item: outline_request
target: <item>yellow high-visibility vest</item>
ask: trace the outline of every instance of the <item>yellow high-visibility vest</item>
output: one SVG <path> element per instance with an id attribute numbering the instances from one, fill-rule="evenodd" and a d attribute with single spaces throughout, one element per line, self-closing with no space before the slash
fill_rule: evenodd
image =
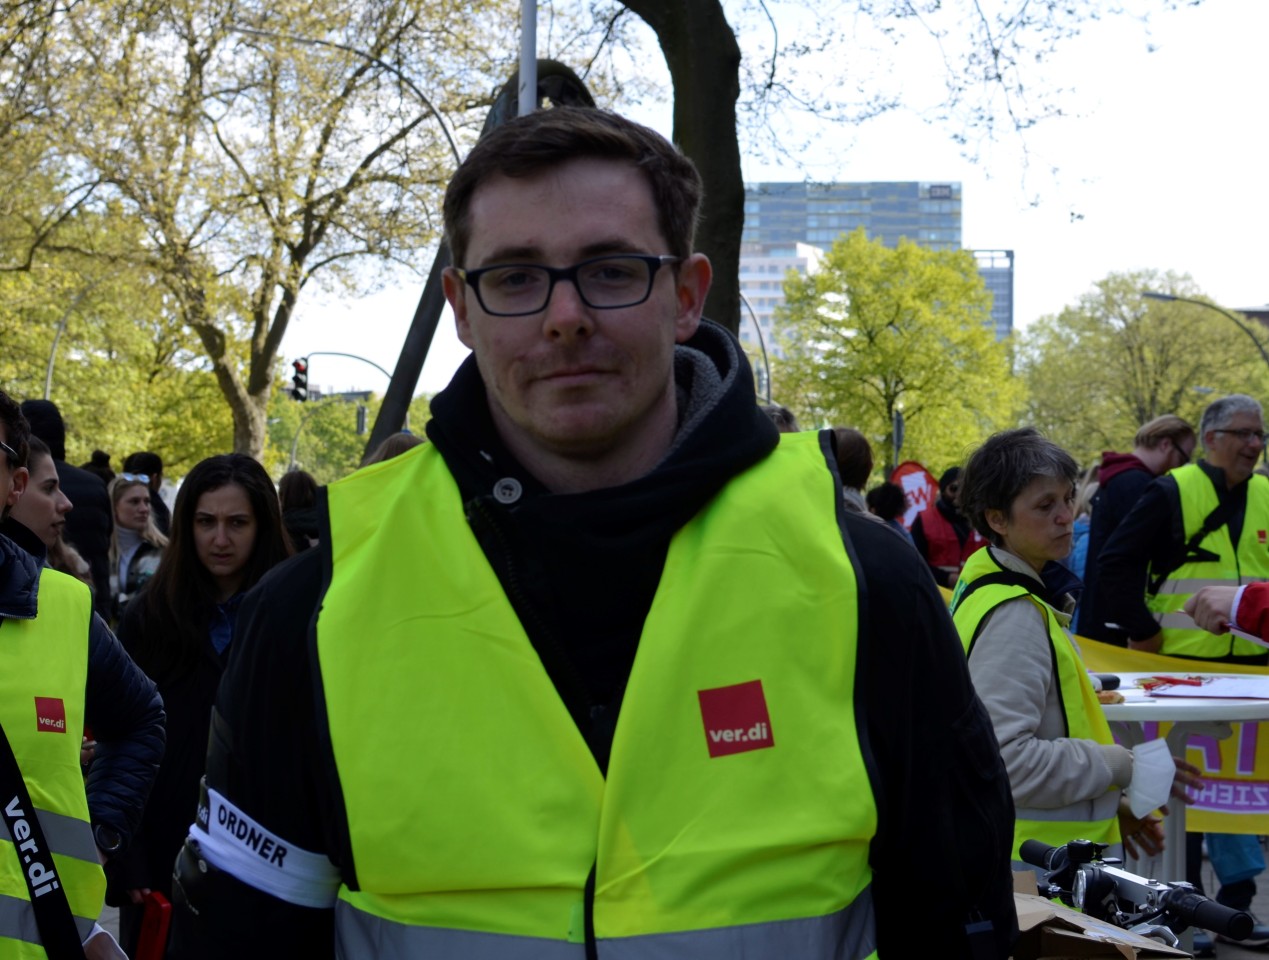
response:
<path id="1" fill-rule="evenodd" d="M 335 914 L 341 948 L 350 958 L 390 946 L 402 955 L 580 959 L 589 925 L 602 956 L 869 958 L 876 950 L 867 850 L 878 816 L 856 726 L 854 695 L 858 617 L 856 578 L 837 519 L 840 495 L 815 434 L 788 435 L 772 455 L 733 480 L 673 538 L 625 693 L 604 778 L 464 518 L 461 496 L 439 453 L 429 444 L 329 486 L 332 572 L 316 627 L 321 680 L 334 756 L 348 819 L 357 888 L 342 887 Z"/>
<path id="2" fill-rule="evenodd" d="M 82 941 L 90 932 L 104 905 L 105 880 L 91 829 L 80 759 L 92 600 L 88 588 L 78 580 L 45 567 L 40 576 L 37 617 L 32 620 L 5 619 L 0 626 L 0 720 L 21 771 L 34 809 L 20 812 L 38 819 Z M 17 960 L 45 958 L 24 873 L 43 861 L 43 852 L 21 845 L 32 842 L 30 837 L 13 837 L 0 819 L 0 956 Z M 40 882 L 43 872 L 33 878 L 37 895 L 50 881 Z M 2 797 L 0 806 L 15 802 L 11 796 Z"/>
<path id="3" fill-rule="evenodd" d="M 1056 666 L 1055 676 L 1069 737 L 1108 745 L 1114 743 L 1110 728 L 1084 666 L 1070 638 L 1050 606 L 1020 583 L 999 582 L 1019 576 L 1000 566 L 990 548 L 979 550 L 968 560 L 952 597 L 951 611 L 967 655 L 972 657 L 974 640 L 990 612 L 1009 600 L 1025 597 L 1034 604 L 1046 624 Z M 1114 787 L 1100 797 L 1076 802 L 1059 808 L 1016 808 L 1013 860 L 1021 864 L 1020 847 L 1024 840 L 1037 839 L 1055 847 L 1080 838 L 1110 845 L 1121 841 L 1117 813 L 1120 790 Z"/>
<path id="4" fill-rule="evenodd" d="M 1215 635 L 1200 629 L 1182 609 L 1187 599 L 1204 586 L 1235 586 L 1269 579 L 1269 479 L 1255 473 L 1248 481 L 1246 504 L 1241 534 L 1237 546 L 1232 542 L 1228 525 L 1223 525 L 1206 536 L 1198 546 L 1216 555 L 1217 560 L 1188 562 L 1169 572 L 1156 593 L 1146 595 L 1146 604 L 1159 622 L 1163 636 L 1160 653 L 1171 656 L 1211 659 L 1232 655 L 1241 656 L 1263 655 L 1264 648 L 1231 634 Z M 1205 520 L 1219 505 L 1217 492 L 1210 478 L 1198 464 L 1189 464 L 1169 472 L 1179 488 L 1185 542 L 1203 529 Z"/>

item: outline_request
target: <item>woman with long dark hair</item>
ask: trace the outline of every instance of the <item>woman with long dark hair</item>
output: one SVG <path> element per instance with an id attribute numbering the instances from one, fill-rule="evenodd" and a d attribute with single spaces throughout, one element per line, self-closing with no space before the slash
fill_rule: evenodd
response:
<path id="1" fill-rule="evenodd" d="M 170 897 L 172 866 L 196 809 L 215 693 L 228 656 L 237 608 L 242 595 L 291 551 L 274 485 L 259 462 L 243 454 L 226 454 L 204 459 L 191 470 L 180 487 L 172 515 L 171 537 L 159 569 L 123 613 L 117 633 L 128 652 L 158 686 L 167 710 L 167 749 L 136 840 L 125 863 L 110 871 L 114 901 L 121 902 L 121 942 L 132 953 L 140 927 L 142 895 L 152 888 Z"/>

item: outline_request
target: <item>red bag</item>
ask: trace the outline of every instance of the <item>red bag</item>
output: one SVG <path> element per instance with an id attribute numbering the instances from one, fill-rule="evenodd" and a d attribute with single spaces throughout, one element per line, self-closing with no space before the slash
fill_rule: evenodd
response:
<path id="1" fill-rule="evenodd" d="M 160 893 L 153 891 L 143 896 L 143 913 L 140 932 L 134 960 L 161 960 L 165 957 L 172 910 L 171 903 Z"/>

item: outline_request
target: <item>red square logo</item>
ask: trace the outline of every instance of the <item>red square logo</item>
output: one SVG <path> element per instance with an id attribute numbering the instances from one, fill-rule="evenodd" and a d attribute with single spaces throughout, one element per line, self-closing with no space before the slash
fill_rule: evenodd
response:
<path id="1" fill-rule="evenodd" d="M 768 711 L 760 679 L 735 685 L 698 691 L 699 699 L 709 755 L 713 758 L 749 751 L 773 747 L 774 740 Z"/>
<path id="2" fill-rule="evenodd" d="M 59 698 L 34 697 L 37 717 L 37 729 L 42 732 L 66 733 L 66 718 L 64 702 Z"/>

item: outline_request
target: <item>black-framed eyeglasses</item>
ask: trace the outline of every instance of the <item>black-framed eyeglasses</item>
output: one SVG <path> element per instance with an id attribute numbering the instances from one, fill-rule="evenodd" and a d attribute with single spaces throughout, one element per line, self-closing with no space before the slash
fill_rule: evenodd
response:
<path id="1" fill-rule="evenodd" d="M 1267 433 L 1262 430 L 1253 430 L 1249 428 L 1231 429 L 1218 429 L 1211 431 L 1215 433 L 1223 433 L 1237 437 L 1240 443 L 1246 443 L 1254 437 L 1260 440 L 1262 444 L 1266 441 Z"/>
<path id="2" fill-rule="evenodd" d="M 474 270 L 454 269 L 474 291 L 482 309 L 492 316 L 524 316 L 540 312 L 547 307 L 556 284 L 564 280 L 572 282 L 582 302 L 593 309 L 614 309 L 635 306 L 646 301 L 650 295 L 654 278 L 662 266 L 678 263 L 682 257 L 625 254 L 592 258 L 565 268 L 558 268 L 537 264 L 500 264 Z"/>
<path id="3" fill-rule="evenodd" d="M 12 468 L 17 468 L 20 464 L 20 460 L 17 451 L 6 443 L 0 440 L 0 450 L 5 454 Z"/>
<path id="4" fill-rule="evenodd" d="M 148 484 L 150 481 L 150 476 L 147 474 L 138 474 L 125 472 L 118 475 L 123 480 L 130 483 L 135 482 Z"/>

